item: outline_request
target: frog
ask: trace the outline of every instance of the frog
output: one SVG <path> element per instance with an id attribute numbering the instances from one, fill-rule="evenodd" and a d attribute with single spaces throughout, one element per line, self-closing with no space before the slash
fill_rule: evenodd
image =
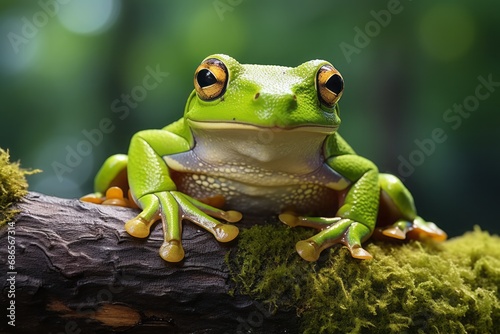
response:
<path id="1" fill-rule="evenodd" d="M 174 263 L 185 260 L 185 251 L 182 244 L 182 227 L 186 220 L 211 233 L 219 242 L 228 243 L 240 234 L 236 223 L 245 215 L 273 217 L 290 227 L 300 226 L 317 230 L 312 237 L 297 242 L 294 249 L 306 261 L 316 262 L 324 250 L 336 245 L 347 247 L 352 258 L 366 260 L 373 257 L 362 245 L 375 234 L 391 240 L 446 240 L 447 234 L 433 223 L 418 216 L 412 195 L 396 175 L 380 172 L 373 162 L 357 154 L 338 132 L 341 121 L 338 103 L 344 91 L 344 78 L 330 62 L 323 60 L 311 60 L 294 67 L 271 65 L 240 64 L 236 59 L 224 54 L 215 54 L 204 58 L 195 71 L 193 80 L 194 88 L 187 100 L 183 116 L 178 120 L 160 129 L 143 130 L 133 134 L 127 154 L 117 154 L 106 159 L 95 178 L 94 193 L 84 196 L 82 200 L 95 203 L 136 207 L 141 212 L 125 223 L 125 230 L 135 238 L 147 238 L 154 223 L 161 219 L 164 239 L 158 253 L 165 261 Z"/>

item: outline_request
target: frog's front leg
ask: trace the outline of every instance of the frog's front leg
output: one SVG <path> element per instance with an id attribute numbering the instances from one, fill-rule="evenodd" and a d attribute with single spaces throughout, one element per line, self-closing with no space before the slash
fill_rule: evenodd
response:
<path id="1" fill-rule="evenodd" d="M 334 218 L 318 217 L 297 217 L 289 213 L 281 214 L 279 218 L 284 223 L 291 226 L 307 226 L 322 230 L 317 234 L 307 240 L 299 241 L 296 245 L 297 251 L 302 258 L 309 261 L 315 261 L 319 258 L 321 251 L 336 244 L 345 244 L 354 258 L 365 259 L 372 259 L 371 254 L 361 247 L 361 243 L 371 236 L 374 229 L 377 215 L 379 197 L 378 170 L 373 163 L 361 157 L 351 154 L 347 154 L 328 159 L 327 164 L 352 182 L 343 202 Z"/>
<path id="2" fill-rule="evenodd" d="M 151 226 L 156 220 L 161 219 L 164 233 L 164 242 L 160 249 L 160 254 L 163 259 L 170 262 L 178 262 L 184 258 L 184 252 L 181 241 L 182 225 L 183 218 L 189 220 L 210 232 L 221 242 L 227 242 L 233 240 L 239 232 L 236 226 L 221 223 L 212 217 L 223 219 L 229 222 L 235 222 L 241 220 L 241 213 L 234 211 L 224 211 L 202 203 L 179 191 L 171 178 L 169 169 L 162 157 L 166 155 L 190 150 L 190 144 L 183 138 L 166 130 L 145 130 L 133 136 L 129 150 L 128 176 L 131 193 L 137 203 L 142 210 L 140 214 L 126 223 L 125 228 L 130 235 L 144 239 L 149 235 Z"/>

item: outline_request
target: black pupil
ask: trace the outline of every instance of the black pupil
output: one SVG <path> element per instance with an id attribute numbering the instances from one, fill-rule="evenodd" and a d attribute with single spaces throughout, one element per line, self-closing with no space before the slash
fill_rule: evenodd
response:
<path id="1" fill-rule="evenodd" d="M 339 75 L 335 74 L 331 76 L 326 83 L 326 87 L 331 91 L 336 94 L 338 94 L 342 91 L 343 87 L 343 81 L 341 77 Z"/>
<path id="2" fill-rule="evenodd" d="M 207 69 L 204 69 L 200 70 L 197 76 L 197 81 L 201 88 L 206 87 L 216 83 L 218 81 L 217 80 L 213 73 Z"/>

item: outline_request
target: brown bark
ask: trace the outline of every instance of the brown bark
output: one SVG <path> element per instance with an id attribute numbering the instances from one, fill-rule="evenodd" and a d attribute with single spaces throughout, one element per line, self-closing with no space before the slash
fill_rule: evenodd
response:
<path id="1" fill-rule="evenodd" d="M 168 264 L 159 257 L 158 250 L 162 242 L 162 226 L 155 226 L 149 238 L 142 240 L 131 237 L 124 231 L 123 223 L 138 213 L 134 209 L 96 205 L 75 200 L 57 198 L 31 192 L 17 207 L 22 211 L 10 227 L 14 230 L 15 252 L 15 268 L 5 267 L 1 298 L 4 312 L 0 326 L 0 332 L 35 333 L 107 333 L 111 332 L 140 333 L 232 333 L 242 332 L 263 333 L 289 333 L 298 332 L 294 310 L 271 315 L 262 304 L 242 295 L 229 295 L 232 288 L 229 271 L 224 259 L 227 252 L 237 246 L 237 240 L 228 245 L 217 242 L 213 236 L 190 223 L 184 223 L 183 240 L 187 258 L 180 264 Z M 9 225 L 0 229 L 0 254 L 2 263 L 8 264 Z M 7 307 L 15 301 L 15 327 L 10 326 Z M 16 297 L 10 297 L 14 282 Z M 238 225 L 249 225 L 250 220 Z"/>

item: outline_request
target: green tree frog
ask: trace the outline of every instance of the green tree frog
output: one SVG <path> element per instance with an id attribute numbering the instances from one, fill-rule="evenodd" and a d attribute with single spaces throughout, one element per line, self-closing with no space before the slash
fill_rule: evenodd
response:
<path id="1" fill-rule="evenodd" d="M 203 60 L 194 73 L 194 89 L 188 99 L 181 119 L 161 129 L 140 131 L 133 136 L 127 155 L 114 155 L 106 160 L 95 178 L 95 193 L 82 198 L 90 202 L 119 205 L 135 204 L 143 211 L 125 224 L 126 231 L 134 237 L 146 238 L 155 220 L 161 219 L 164 232 L 164 241 L 159 252 L 163 260 L 179 263 L 186 255 L 182 246 L 182 225 L 184 219 L 193 222 L 214 235 L 218 241 L 227 242 L 237 237 L 239 230 L 233 223 L 239 221 L 243 214 L 260 215 L 276 215 L 285 225 L 310 227 L 319 230 L 317 234 L 296 244 L 296 250 L 304 260 L 316 261 L 323 250 L 336 244 L 344 244 L 354 258 L 369 259 L 373 256 L 361 246 L 374 232 L 396 239 L 407 238 L 445 240 L 447 236 L 441 229 L 417 215 L 412 196 L 399 179 L 393 175 L 379 173 L 374 163 L 358 155 L 337 132 L 340 122 L 338 102 L 344 90 L 344 80 L 338 70 L 327 61 L 314 60 L 292 67 L 241 64 L 227 55 L 215 54 Z"/>

